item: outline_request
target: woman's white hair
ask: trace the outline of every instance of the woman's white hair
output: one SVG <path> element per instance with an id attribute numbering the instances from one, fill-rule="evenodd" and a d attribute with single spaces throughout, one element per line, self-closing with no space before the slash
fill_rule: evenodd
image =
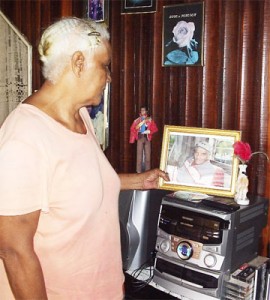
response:
<path id="1" fill-rule="evenodd" d="M 38 48 L 40 59 L 43 62 L 42 73 L 45 78 L 55 84 L 69 63 L 72 56 L 76 51 L 82 51 L 87 58 L 90 58 L 90 56 L 93 52 L 98 51 L 100 47 L 104 46 L 101 40 L 109 40 L 109 33 L 106 27 L 103 23 L 98 23 L 90 19 L 81 19 L 74 17 L 66 17 L 49 26 L 44 32 L 41 38 Z"/>

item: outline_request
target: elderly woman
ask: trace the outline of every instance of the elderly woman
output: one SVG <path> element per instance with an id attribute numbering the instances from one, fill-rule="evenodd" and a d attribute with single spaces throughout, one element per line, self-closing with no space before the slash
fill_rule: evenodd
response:
<path id="1" fill-rule="evenodd" d="M 101 150 L 95 135 L 86 106 L 99 104 L 105 86 L 111 79 L 108 68 L 111 56 L 108 31 L 99 23 L 75 18 L 66 18 L 55 23 L 45 30 L 39 45 L 40 58 L 43 63 L 43 74 L 46 80 L 41 89 L 24 101 L 10 114 L 1 128 L 0 139 L 0 255 L 0 299 L 61 299 L 65 300 L 78 299 L 122 299 L 123 276 L 122 272 L 118 215 L 118 197 L 120 189 L 143 189 L 156 188 L 159 175 L 168 180 L 164 172 L 157 169 L 139 174 L 117 175 L 112 168 Z"/>

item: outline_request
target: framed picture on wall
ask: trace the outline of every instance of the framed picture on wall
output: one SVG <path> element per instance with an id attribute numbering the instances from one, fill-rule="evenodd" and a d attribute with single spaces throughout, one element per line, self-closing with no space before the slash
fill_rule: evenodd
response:
<path id="1" fill-rule="evenodd" d="M 170 179 L 169 183 L 160 178 L 159 184 L 162 189 L 175 190 L 202 193 L 211 195 L 233 197 L 235 193 L 235 188 L 238 170 L 238 160 L 234 155 L 233 144 L 241 138 L 240 131 L 236 131 L 212 129 L 174 126 L 170 126 L 166 125 L 164 128 L 160 169 L 168 172 Z"/>
<path id="2" fill-rule="evenodd" d="M 110 101 L 110 85 L 108 82 L 107 84 L 103 94 L 102 99 L 100 104 L 96 106 L 89 106 L 88 109 L 89 114 L 92 121 L 96 136 L 101 148 L 104 150 L 102 151 L 106 150 L 109 144 L 109 123 Z"/>
<path id="3" fill-rule="evenodd" d="M 18 104 L 29 96 L 32 92 L 32 47 L 30 43 L 26 38 L 0 10 L 0 51 L 1 55 L 0 72 L 0 124 L 2 124 L 8 115 Z"/>
<path id="4" fill-rule="evenodd" d="M 107 26 L 109 23 L 109 0 L 87 0 L 87 17 L 92 19 L 98 22 L 106 22 Z"/>
<path id="5" fill-rule="evenodd" d="M 198 3 L 192 3 L 173 5 L 163 7 L 163 27 L 162 50 L 162 66 L 203 66 L 203 46 L 204 24 L 204 5 L 203 1 Z"/>
<path id="6" fill-rule="evenodd" d="M 130 13 L 128 14 L 137 13 L 152 13 L 156 11 L 156 1 L 158 0 L 121 0 L 121 14 L 123 14 Z"/>

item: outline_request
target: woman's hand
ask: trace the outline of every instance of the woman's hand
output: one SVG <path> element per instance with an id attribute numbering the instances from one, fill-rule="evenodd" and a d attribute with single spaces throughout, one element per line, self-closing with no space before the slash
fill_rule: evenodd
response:
<path id="1" fill-rule="evenodd" d="M 161 170 L 157 168 L 138 174 L 138 176 L 141 176 L 142 184 L 142 189 L 157 189 L 158 187 L 158 185 L 159 177 L 163 178 L 165 181 L 169 181 L 170 180 L 168 174 Z"/>
<path id="2" fill-rule="evenodd" d="M 158 182 L 160 177 L 164 179 L 165 181 L 169 181 L 170 180 L 168 174 L 161 170 L 157 168 L 142 173 L 126 174 L 119 174 L 119 176 L 121 183 L 121 190 L 126 190 L 135 189 L 139 190 L 156 189 L 158 188 Z"/>

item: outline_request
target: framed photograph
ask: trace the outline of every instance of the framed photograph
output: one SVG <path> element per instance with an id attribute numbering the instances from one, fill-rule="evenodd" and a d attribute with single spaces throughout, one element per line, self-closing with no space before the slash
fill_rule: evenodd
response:
<path id="1" fill-rule="evenodd" d="M 0 72 L 0 96 L 1 100 L 0 105 L 0 124 L 2 124 L 8 115 L 18 104 L 29 96 L 32 92 L 32 48 L 31 44 L 19 30 L 12 23 L 0 10 L 0 51 L 1 55 Z"/>
<path id="2" fill-rule="evenodd" d="M 103 150 L 104 151 L 106 150 L 109 144 L 109 122 L 110 100 L 110 85 L 108 82 L 104 91 L 101 103 L 97 106 L 92 106 L 88 107 L 88 111 L 93 124 L 96 136 L 99 142 L 100 146 Z"/>
<path id="3" fill-rule="evenodd" d="M 87 17 L 92 19 L 96 21 L 97 22 L 106 22 L 107 26 L 109 23 L 109 0 L 87 0 Z"/>
<path id="4" fill-rule="evenodd" d="M 162 66 L 203 66 L 203 46 L 204 24 L 204 5 L 203 1 L 198 3 L 192 3 L 173 5 L 163 7 L 163 24 L 162 59 Z"/>
<path id="5" fill-rule="evenodd" d="M 125 14 L 130 13 L 128 14 L 137 13 L 152 13 L 156 11 L 156 1 L 158 0 L 121 0 L 121 14 Z"/>
<path id="6" fill-rule="evenodd" d="M 233 144 L 241 138 L 241 131 L 236 131 L 213 129 L 174 126 L 166 125 L 164 128 L 160 168 L 168 173 L 171 180 L 167 182 L 160 178 L 159 184 L 160 188 L 177 191 L 195 192 L 210 195 L 233 197 L 235 193 L 235 188 L 238 170 L 238 160 L 234 155 Z"/>

